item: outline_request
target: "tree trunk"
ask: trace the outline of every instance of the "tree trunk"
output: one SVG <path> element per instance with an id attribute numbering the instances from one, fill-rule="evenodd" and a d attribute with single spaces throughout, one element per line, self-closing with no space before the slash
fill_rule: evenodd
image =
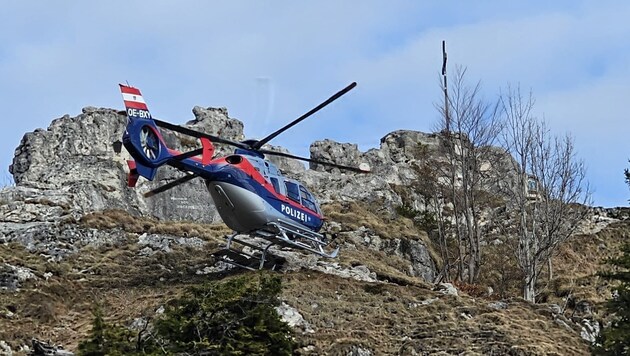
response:
<path id="1" fill-rule="evenodd" d="M 524 282 L 525 282 L 523 290 L 523 298 L 528 301 L 534 303 L 535 303 L 535 278 L 532 277 L 534 276 L 526 276 Z"/>
<path id="2" fill-rule="evenodd" d="M 523 298 L 530 302 L 535 303 L 535 287 L 537 279 L 536 266 L 534 262 L 531 250 L 527 251 L 526 250 L 527 260 L 528 261 L 525 271 L 523 293 Z"/>

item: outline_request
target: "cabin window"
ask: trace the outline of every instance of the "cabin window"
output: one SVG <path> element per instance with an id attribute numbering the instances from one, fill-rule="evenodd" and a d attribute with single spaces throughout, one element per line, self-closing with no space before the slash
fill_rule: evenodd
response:
<path id="1" fill-rule="evenodd" d="M 285 184 L 287 191 L 287 195 L 290 199 L 300 203 L 300 196 L 299 189 L 297 185 L 297 184 L 289 182 L 285 182 Z"/>
<path id="2" fill-rule="evenodd" d="M 314 202 L 314 200 L 310 193 L 307 191 L 305 187 L 301 186 L 299 186 L 302 198 L 302 205 L 307 208 L 315 212 L 317 212 L 316 206 Z"/>
<path id="3" fill-rule="evenodd" d="M 275 191 L 280 194 L 281 194 L 279 183 L 277 178 L 271 177 L 270 176 L 270 180 L 273 186 Z"/>

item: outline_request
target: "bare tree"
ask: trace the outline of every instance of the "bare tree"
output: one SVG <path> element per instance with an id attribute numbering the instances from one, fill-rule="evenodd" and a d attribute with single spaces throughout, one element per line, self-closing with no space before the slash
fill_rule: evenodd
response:
<path id="1" fill-rule="evenodd" d="M 504 186 L 509 202 L 508 210 L 512 219 L 512 225 L 519 241 L 516 253 L 518 263 L 524 275 L 523 297 L 534 303 L 536 294 L 535 288 L 542 269 L 552 256 L 560 244 L 570 238 L 588 212 L 585 205 L 590 202 L 589 190 L 585 179 L 586 171 L 584 163 L 577 159 L 573 141 L 570 136 L 556 137 L 551 134 L 544 121 L 537 119 L 533 114 L 534 101 L 531 91 L 525 99 L 518 88 L 508 87 L 507 91 L 499 97 L 506 126 L 502 137 L 503 145 L 513 158 L 513 176 L 509 183 Z"/>
<path id="2" fill-rule="evenodd" d="M 446 213 L 448 198 L 450 194 L 449 184 L 445 184 L 444 176 L 450 171 L 446 168 L 449 164 L 442 159 L 443 155 L 435 155 L 429 154 L 424 146 L 419 145 L 419 149 L 416 155 L 420 158 L 414 162 L 413 166 L 418 176 L 418 180 L 411 184 L 412 189 L 423 198 L 426 211 L 435 221 L 430 232 L 433 238 L 437 237 L 437 241 L 443 265 L 434 282 L 438 282 L 443 280 L 452 281 L 452 272 L 451 268 L 455 265 L 459 264 L 459 248 L 454 252 L 451 245 L 452 240 L 452 225 L 450 220 Z M 460 269 L 458 269 L 457 274 L 458 278 Z"/>
<path id="3" fill-rule="evenodd" d="M 450 87 L 453 91 L 444 97 L 445 102 L 437 106 L 441 114 L 441 118 L 438 128 L 444 135 L 448 160 L 447 172 L 443 172 L 450 189 L 450 199 L 453 207 L 454 229 L 458 243 L 458 275 L 461 280 L 466 270 L 469 283 L 473 283 L 478 276 L 481 263 L 481 230 L 479 225 L 481 209 L 479 198 L 480 194 L 485 191 L 485 183 L 484 166 L 489 166 L 494 159 L 487 148 L 493 145 L 501 130 L 501 125 L 497 113 L 497 106 L 486 101 L 480 96 L 481 86 L 479 82 L 472 86 L 466 83 L 466 69 L 458 66 Z"/>

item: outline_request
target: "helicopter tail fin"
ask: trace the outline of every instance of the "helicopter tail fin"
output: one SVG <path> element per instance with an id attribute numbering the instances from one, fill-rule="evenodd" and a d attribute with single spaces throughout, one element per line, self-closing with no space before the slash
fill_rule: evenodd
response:
<path id="1" fill-rule="evenodd" d="M 127 111 L 127 116 L 131 119 L 150 119 L 152 118 L 145 101 L 139 89 L 127 85 L 119 84 L 124 103 Z"/>
<path id="2" fill-rule="evenodd" d="M 164 164 L 173 156 L 163 139 L 149 111 L 146 103 L 139 89 L 123 84 L 119 84 L 128 119 L 126 130 L 123 136 L 123 144 L 135 161 L 129 168 L 131 173 L 128 182 L 128 186 L 135 186 L 135 181 L 140 176 L 145 177 L 149 180 L 153 180 L 158 167 Z"/>

